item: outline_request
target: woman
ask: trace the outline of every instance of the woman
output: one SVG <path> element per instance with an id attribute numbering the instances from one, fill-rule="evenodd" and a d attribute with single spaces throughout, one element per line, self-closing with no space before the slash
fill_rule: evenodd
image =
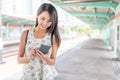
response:
<path id="1" fill-rule="evenodd" d="M 19 51 L 18 55 L 18 59 L 17 59 L 19 64 L 24 64 L 23 71 L 23 76 L 21 80 L 54 80 L 55 77 L 57 73 L 56 72 L 53 66 L 54 66 L 56 58 L 56 54 L 59 46 L 60 46 L 60 41 L 61 43 L 60 36 L 58 30 L 58 17 L 57 12 L 54 6 L 48 3 L 44 3 L 38 8 L 36 20 L 36 26 L 29 30 L 28 34 L 27 36 L 27 31 L 24 31 L 21 36 L 20 43 Z M 42 53 L 38 48 L 43 44 L 46 45 L 51 46 L 51 48 L 48 52 L 47 54 Z"/>

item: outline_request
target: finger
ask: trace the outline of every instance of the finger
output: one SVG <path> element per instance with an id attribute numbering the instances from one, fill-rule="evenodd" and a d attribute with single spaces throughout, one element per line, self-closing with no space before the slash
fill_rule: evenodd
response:
<path id="1" fill-rule="evenodd" d="M 41 53 L 37 51 L 36 53 L 37 55 L 41 55 L 42 57 Z"/>
<path id="2" fill-rule="evenodd" d="M 41 58 L 42 58 L 42 56 L 39 52 L 35 53 Z"/>
<path id="3" fill-rule="evenodd" d="M 33 56 L 35 56 L 35 53 L 30 54 Z"/>
<path id="4" fill-rule="evenodd" d="M 50 51 L 48 51 L 47 55 L 51 54 L 50 53 Z"/>
<path id="5" fill-rule="evenodd" d="M 35 54 L 36 52 L 35 48 L 34 50 L 33 48 L 34 52 Z"/>
<path id="6" fill-rule="evenodd" d="M 36 48 L 35 47 L 36 53 L 39 57 L 44 58 L 44 54 L 40 51 L 38 50 L 40 49 Z"/>
<path id="7" fill-rule="evenodd" d="M 36 51 L 43 56 L 45 55 L 39 50 Z"/>
<path id="8" fill-rule="evenodd" d="M 34 49 L 31 49 L 31 55 L 35 56 L 36 52 Z"/>
<path id="9" fill-rule="evenodd" d="M 36 52 L 38 49 L 39 48 L 35 48 Z"/>
<path id="10" fill-rule="evenodd" d="M 35 56 L 36 55 L 36 51 L 33 52 L 35 53 L 31 53 Z"/>

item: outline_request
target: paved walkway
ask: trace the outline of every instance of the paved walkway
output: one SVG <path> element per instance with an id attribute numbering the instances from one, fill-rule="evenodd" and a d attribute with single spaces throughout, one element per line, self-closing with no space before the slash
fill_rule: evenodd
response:
<path id="1" fill-rule="evenodd" d="M 119 80 L 120 78 L 117 79 L 117 77 L 113 69 L 113 65 L 112 64 L 111 59 L 109 52 L 110 54 L 109 47 L 100 39 L 91 39 L 84 41 L 85 42 L 79 44 L 70 50 L 64 53 L 64 55 L 59 57 L 58 60 L 59 61 L 57 65 L 56 64 L 56 68 L 59 72 L 59 75 L 56 80 Z M 119 72 L 120 74 L 120 71 Z"/>

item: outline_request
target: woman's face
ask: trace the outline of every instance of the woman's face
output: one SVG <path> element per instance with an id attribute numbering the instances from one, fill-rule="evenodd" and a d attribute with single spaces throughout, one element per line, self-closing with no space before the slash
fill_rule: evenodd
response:
<path id="1" fill-rule="evenodd" d="M 43 11 L 38 17 L 38 27 L 41 29 L 47 29 L 52 23 L 50 13 L 49 15 L 48 11 Z"/>

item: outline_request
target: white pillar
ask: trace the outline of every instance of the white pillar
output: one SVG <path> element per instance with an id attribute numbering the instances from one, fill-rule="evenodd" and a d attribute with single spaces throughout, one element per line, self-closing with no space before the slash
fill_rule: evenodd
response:
<path id="1" fill-rule="evenodd" d="M 118 58 L 117 49 L 117 25 L 115 20 L 113 25 L 114 29 L 114 49 L 115 57 Z"/>
<path id="2" fill-rule="evenodd" d="M 1 8 L 1 4 L 0 7 L 0 63 L 2 63 L 2 52 L 3 46 L 2 33 L 2 21 Z"/>

